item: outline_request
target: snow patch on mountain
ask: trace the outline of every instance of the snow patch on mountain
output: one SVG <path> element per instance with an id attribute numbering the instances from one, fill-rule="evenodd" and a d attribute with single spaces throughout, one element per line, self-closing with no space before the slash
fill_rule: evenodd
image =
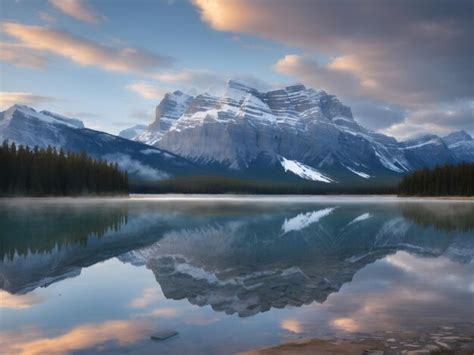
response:
<path id="1" fill-rule="evenodd" d="M 348 170 L 357 175 L 363 178 L 367 179 L 371 177 L 371 176 L 367 174 L 356 170 L 350 167 L 346 166 L 345 166 Z"/>
<path id="2" fill-rule="evenodd" d="M 285 171 L 285 172 L 289 171 L 302 178 L 310 180 L 323 182 L 330 183 L 335 182 L 331 178 L 321 173 L 315 169 L 311 167 L 294 160 L 290 160 L 280 156 L 279 159 L 281 164 Z"/>

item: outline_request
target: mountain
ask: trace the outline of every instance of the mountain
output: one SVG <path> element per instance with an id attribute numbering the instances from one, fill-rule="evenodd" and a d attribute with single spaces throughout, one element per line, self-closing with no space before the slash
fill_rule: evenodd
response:
<path id="1" fill-rule="evenodd" d="M 132 140 L 142 133 L 148 128 L 146 127 L 148 126 L 139 124 L 134 126 L 123 130 L 119 132 L 119 137 L 120 137 Z"/>
<path id="2" fill-rule="evenodd" d="M 472 137 L 467 133 L 462 130 L 460 131 L 454 132 L 444 137 L 443 136 L 443 140 L 448 147 L 459 161 L 474 162 L 474 141 Z"/>
<path id="3" fill-rule="evenodd" d="M 166 178 L 177 175 L 185 175 L 193 171 L 199 170 L 193 163 L 166 151 L 140 143 L 98 131 L 85 128 L 80 120 L 68 118 L 48 111 L 38 112 L 28 106 L 15 105 L 5 111 L 0 112 L 0 141 L 6 140 L 31 147 L 37 146 L 42 147 L 50 146 L 68 151 L 80 152 L 84 151 L 94 158 L 105 159 L 112 162 L 116 162 L 123 168 L 127 170 L 132 178 L 154 180 Z"/>
<path id="4" fill-rule="evenodd" d="M 218 96 L 207 93 L 191 96 L 179 91 L 166 94 L 156 109 L 156 120 L 142 133 L 137 136 L 135 140 L 175 153 L 203 166 L 212 167 L 236 176 L 265 177 L 275 179 L 300 178 L 317 181 L 325 184 L 351 180 L 366 180 L 388 176 L 398 176 L 415 169 L 467 159 L 474 162 L 472 139 L 467 133 L 451 137 L 426 136 L 400 143 L 394 138 L 365 129 L 355 120 L 349 107 L 340 102 L 338 98 L 325 92 L 312 89 L 299 84 L 267 92 L 263 92 L 231 79 L 223 95 Z"/>
<path id="5" fill-rule="evenodd" d="M 371 185 L 376 181 L 385 184 L 393 184 L 405 173 L 421 168 L 449 163 L 474 162 L 474 139 L 464 131 L 454 132 L 444 137 L 425 135 L 402 142 L 388 136 L 366 129 L 354 119 L 351 109 L 333 95 L 297 84 L 280 89 L 264 92 L 230 79 L 224 93 L 219 96 L 206 93 L 194 96 L 178 91 L 166 94 L 157 107 L 155 121 L 147 127 L 139 124 L 123 131 L 117 136 L 85 128 L 81 121 L 46 111 L 38 112 L 26 106 L 15 105 L 0 114 L 0 140 L 6 139 L 23 145 L 44 147 L 48 145 L 73 151 L 85 151 L 92 156 L 116 162 L 128 170 L 132 178 L 158 180 L 179 176 L 210 175 L 291 183 L 310 181 L 322 186 Z"/>

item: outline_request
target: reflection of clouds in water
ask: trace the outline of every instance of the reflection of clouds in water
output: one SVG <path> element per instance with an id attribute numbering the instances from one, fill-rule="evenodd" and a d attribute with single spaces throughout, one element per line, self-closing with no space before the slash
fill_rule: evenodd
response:
<path id="1" fill-rule="evenodd" d="M 206 326 L 221 321 L 221 317 L 214 315 L 208 315 L 210 316 L 202 315 L 197 313 L 193 315 L 190 315 L 185 321 L 185 323 L 189 325 L 202 326 Z"/>
<path id="2" fill-rule="evenodd" d="M 412 278 L 417 280 L 433 289 L 441 287 L 447 289 L 465 291 L 470 288 L 467 286 L 474 282 L 474 263 L 472 262 L 463 264 L 454 262 L 445 257 L 441 257 L 429 259 L 416 258 L 407 253 L 400 252 L 396 254 L 388 256 L 386 260 L 389 264 L 402 270 Z"/>
<path id="3" fill-rule="evenodd" d="M 364 331 L 375 331 L 385 329 L 398 329 L 417 324 L 429 324 L 436 326 L 438 317 L 447 323 L 460 322 L 473 319 L 474 315 L 472 298 L 474 278 L 474 263 L 460 264 L 452 261 L 445 257 L 433 258 L 420 258 L 402 251 L 397 253 L 373 264 L 362 270 L 355 276 L 352 284 L 346 285 L 338 294 L 332 294 L 324 304 L 312 306 L 317 310 L 326 314 L 327 320 L 334 328 L 349 332 Z M 301 318 L 308 317 L 303 313 Z"/>
<path id="4" fill-rule="evenodd" d="M 51 337 L 44 335 L 37 329 L 24 330 L 20 332 L 4 332 L 0 333 L 0 343 L 2 343 L 2 352 L 6 354 L 66 354 L 72 352 L 95 347 L 110 341 L 113 341 L 123 346 L 145 338 L 149 335 L 147 330 L 151 327 L 147 322 L 141 321 L 134 321 L 117 320 L 78 326 L 61 335 Z"/>
<path id="5" fill-rule="evenodd" d="M 332 325 L 342 330 L 349 332 L 355 332 L 359 330 L 359 326 L 357 322 L 353 319 L 349 318 L 338 318 L 332 321 Z"/>
<path id="6" fill-rule="evenodd" d="M 171 303 L 167 301 L 161 291 L 157 286 L 143 289 L 142 294 L 130 301 L 127 307 L 141 310 L 137 313 L 132 313 L 132 317 L 145 318 L 155 318 L 178 319 L 184 318 L 184 322 L 189 325 L 204 326 L 212 324 L 221 320 L 220 317 L 213 313 L 208 315 L 202 314 L 200 309 L 190 304 L 181 305 L 177 308 L 175 303 Z"/>
<path id="7" fill-rule="evenodd" d="M 29 308 L 34 305 L 38 303 L 42 302 L 42 298 L 38 294 L 32 293 L 25 295 L 13 295 L 5 291 L 0 290 L 0 308 L 15 309 L 24 309 Z"/>
<path id="8" fill-rule="evenodd" d="M 289 331 L 295 333 L 301 333 L 303 330 L 302 324 L 297 320 L 293 319 L 283 319 L 280 324 L 281 328 Z"/>
<path id="9" fill-rule="evenodd" d="M 181 315 L 182 311 L 176 308 L 157 308 L 148 313 L 148 315 L 156 317 L 171 318 L 175 318 Z"/>
<path id="10" fill-rule="evenodd" d="M 146 308 L 151 305 L 157 302 L 160 298 L 160 293 L 159 293 L 157 288 L 155 287 L 153 288 L 148 288 L 144 290 L 142 295 L 134 299 L 130 302 L 129 307 L 134 308 Z"/>

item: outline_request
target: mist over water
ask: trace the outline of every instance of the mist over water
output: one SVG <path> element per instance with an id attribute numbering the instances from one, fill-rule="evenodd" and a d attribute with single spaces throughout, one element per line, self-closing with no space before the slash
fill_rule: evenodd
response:
<path id="1" fill-rule="evenodd" d="M 110 351 L 227 353 L 271 345 L 300 337 L 355 337 L 373 335 L 383 331 L 417 331 L 436 332 L 437 327 L 461 326 L 472 331 L 474 284 L 474 202 L 403 200 L 390 197 L 262 197 L 222 197 L 212 198 L 168 196 L 162 198 L 0 200 L 0 227 L 2 238 L 0 249 L 0 337 L 8 353 L 34 350 L 39 352 Z M 160 328 L 170 328 L 180 332 L 178 337 L 162 343 L 150 341 L 150 335 Z"/>

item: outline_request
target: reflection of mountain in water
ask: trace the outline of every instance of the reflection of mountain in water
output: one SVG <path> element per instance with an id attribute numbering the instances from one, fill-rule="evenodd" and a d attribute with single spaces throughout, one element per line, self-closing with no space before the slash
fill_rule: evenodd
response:
<path id="1" fill-rule="evenodd" d="M 418 220 L 414 213 L 420 210 L 422 204 L 417 204 L 415 209 L 400 208 L 398 204 L 330 205 L 287 204 L 282 206 L 249 204 L 223 205 L 209 203 L 145 204 L 128 203 L 45 206 L 40 211 L 32 209 L 2 208 L 0 224 L 7 233 L 1 252 L 3 259 L 0 263 L 0 288 L 12 293 L 27 293 L 38 287 L 80 274 L 82 268 L 118 256 L 122 261 L 138 265 L 146 264 L 154 273 L 166 297 L 174 299 L 187 299 L 196 305 L 210 305 L 217 310 L 247 316 L 275 307 L 298 306 L 316 301 L 324 302 L 330 293 L 337 292 L 344 283 L 351 281 L 355 273 L 369 263 L 399 250 L 405 250 L 427 256 L 445 255 L 459 262 L 472 260 L 474 253 L 474 234 L 467 229 L 447 231 Z M 473 204 L 461 213 L 473 214 Z M 454 210 L 449 205 L 442 204 L 438 208 Z M 16 231 L 21 231 L 18 239 L 14 239 Z M 437 215 L 437 225 L 443 219 Z"/>
<path id="2" fill-rule="evenodd" d="M 434 204 L 412 204 L 406 203 L 400 205 L 403 216 L 415 222 L 416 223 L 426 227 L 434 226 L 436 229 L 440 229 L 446 231 L 462 231 L 466 232 L 474 230 L 474 208 L 472 203 L 452 203 L 442 208 L 438 205 Z"/>
<path id="3" fill-rule="evenodd" d="M 50 253 L 54 250 L 77 244 L 82 245 L 87 245 L 89 237 L 94 236 L 100 238 L 110 232 L 118 230 L 127 223 L 127 206 L 122 206 L 105 209 L 94 209 L 66 208 L 54 206 L 49 206 L 47 213 L 39 215 L 32 213 L 29 209 L 9 210 L 0 215 L 0 224 L 2 228 L 2 244 L 0 258 L 2 260 L 7 259 L 11 260 L 15 257 L 21 256 L 25 257 L 32 253 Z"/>
<path id="4" fill-rule="evenodd" d="M 191 303 L 199 305 L 211 305 L 215 310 L 247 316 L 266 311 L 273 307 L 298 306 L 316 301 L 322 303 L 330 294 L 339 290 L 344 283 L 351 281 L 355 273 L 369 263 L 399 250 L 404 250 L 424 256 L 437 256 L 444 255 L 460 262 L 472 260 L 474 253 L 474 237 L 472 233 L 454 232 L 449 233 L 430 227 L 421 226 L 402 216 L 394 208 L 367 207 L 363 210 L 348 206 L 335 207 L 331 206 L 286 217 L 280 213 L 251 218 L 240 218 L 229 221 L 215 221 L 200 227 L 169 232 L 153 245 L 129 254 L 130 259 L 140 260 L 152 270 L 166 297 L 174 299 L 188 299 Z"/>
<path id="5" fill-rule="evenodd" d="M 50 204 L 46 203 L 39 205 L 22 205 L 0 206 L 0 223 L 2 234 L 0 269 L 0 288 L 11 293 L 27 293 L 38 287 L 45 286 L 69 277 L 78 276 L 83 268 L 155 242 L 165 230 L 176 227 L 175 223 L 180 223 L 180 218 L 170 218 L 168 214 L 158 214 L 147 212 L 147 206 L 130 209 L 127 203 L 100 204 L 94 203 L 68 203 Z"/>

